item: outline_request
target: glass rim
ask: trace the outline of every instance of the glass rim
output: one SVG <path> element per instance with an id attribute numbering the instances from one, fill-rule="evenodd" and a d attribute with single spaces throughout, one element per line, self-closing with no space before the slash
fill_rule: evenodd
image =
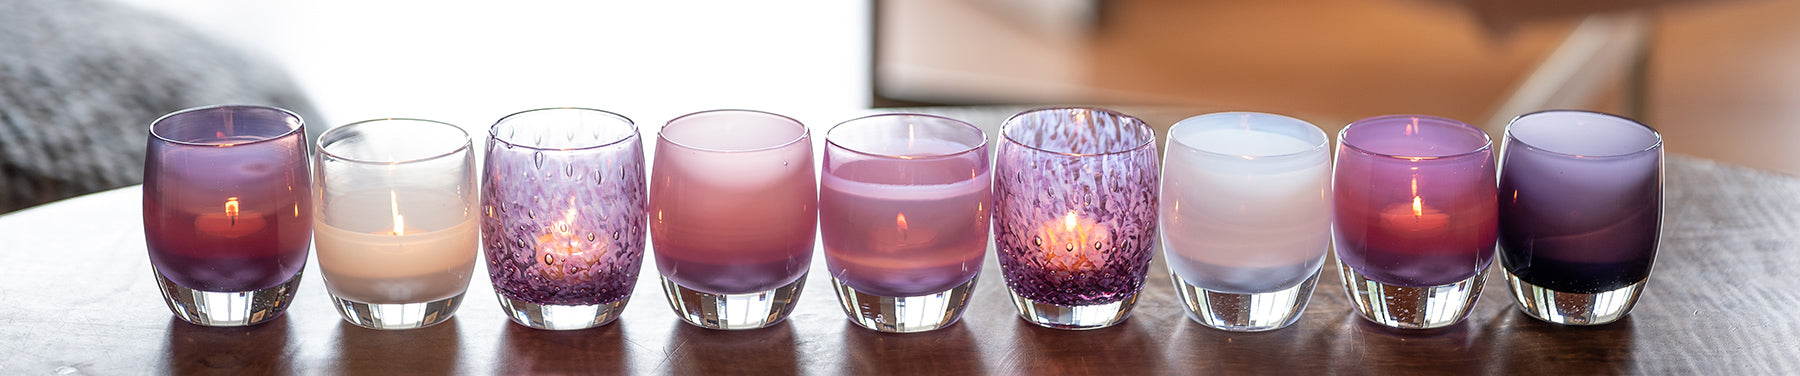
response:
<path id="1" fill-rule="evenodd" d="M 472 149 L 472 144 L 469 134 L 460 127 L 447 123 L 438 121 L 414 118 L 378 118 L 350 123 L 328 130 L 320 135 L 315 147 L 321 157 L 329 156 L 335 161 L 343 161 L 362 164 L 379 164 L 396 165 L 416 163 L 434 160 L 457 154 Z M 446 152 L 412 159 L 393 161 L 382 161 L 354 158 L 331 152 L 325 145 L 327 139 L 341 133 L 350 131 L 342 130 L 357 127 L 363 127 L 386 122 L 416 122 L 449 128 L 462 135 L 463 142 L 458 146 Z"/>
<path id="2" fill-rule="evenodd" d="M 1155 145 L 1155 130 L 1150 128 L 1148 124 L 1139 118 L 1104 108 L 1080 106 L 1063 106 L 1059 107 L 1040 107 L 1015 114 L 1003 121 L 999 131 L 1001 138 L 1010 143 L 1035 151 L 1052 154 L 1076 157 L 1082 157 L 1116 155 L 1128 154 Z M 1128 119 L 1144 132 L 1150 135 L 1139 144 L 1121 150 L 1098 153 L 1072 153 L 1051 151 L 1013 139 L 1008 129 L 1013 125 L 1015 120 L 1023 116 L 1042 112 L 1063 111 L 1069 110 L 1082 110 L 1102 113 L 1112 117 Z"/>
<path id="3" fill-rule="evenodd" d="M 854 118 L 835 125 L 826 131 L 825 141 L 828 148 L 835 148 L 860 155 L 886 159 L 911 160 L 927 160 L 958 157 L 986 148 L 988 144 L 986 132 L 967 122 L 943 116 L 915 113 L 882 113 Z M 979 137 L 980 142 L 959 151 L 917 156 L 900 156 L 868 152 L 837 143 L 831 136 L 834 131 L 851 123 L 876 118 L 890 118 L 892 117 L 921 117 L 941 121 L 945 121 L 952 126 L 958 126 L 962 129 L 973 130 Z"/>
<path id="4" fill-rule="evenodd" d="M 1371 117 L 1351 122 L 1339 132 L 1337 144 L 1361 154 L 1393 159 L 1400 159 L 1414 161 L 1448 159 L 1465 157 L 1492 150 L 1493 144 L 1491 137 L 1483 130 L 1467 123 L 1449 118 L 1427 115 L 1400 114 Z M 1423 156 L 1413 156 L 1401 155 L 1378 152 L 1364 148 L 1349 142 L 1347 136 L 1350 131 L 1360 124 L 1364 124 L 1377 121 L 1383 121 L 1398 118 L 1406 118 L 1423 119 L 1444 122 L 1479 135 L 1483 142 L 1480 146 L 1466 151 L 1439 155 Z"/>
<path id="5" fill-rule="evenodd" d="M 715 109 L 690 113 L 670 120 L 663 125 L 658 131 L 658 139 L 671 145 L 686 149 L 716 153 L 746 153 L 780 149 L 797 143 L 810 137 L 810 129 L 801 122 L 790 117 L 770 112 L 744 109 Z M 669 127 L 684 119 L 691 117 L 708 114 L 720 114 L 723 113 L 731 113 L 774 117 L 783 120 L 801 130 L 800 134 L 793 139 L 769 146 L 751 149 L 720 149 L 700 147 L 682 143 L 669 138 L 666 133 Z"/>
<path id="6" fill-rule="evenodd" d="M 1583 159 L 1605 159 L 1629 157 L 1651 151 L 1661 149 L 1664 143 L 1664 139 L 1658 131 L 1646 124 L 1633 118 L 1612 114 L 1594 111 L 1570 109 L 1552 109 L 1536 111 L 1520 115 L 1509 121 L 1504 136 L 1510 147 L 1511 143 L 1516 143 L 1531 150 L 1535 150 L 1559 156 Z M 1595 115 L 1612 120 L 1619 120 L 1632 125 L 1636 125 L 1653 136 L 1655 141 L 1641 149 L 1622 153 L 1599 155 L 1575 154 L 1553 150 L 1539 146 L 1513 136 L 1512 125 L 1525 118 L 1536 115 L 1550 114 L 1551 113 L 1569 113 Z"/>
<path id="7" fill-rule="evenodd" d="M 1182 148 L 1210 155 L 1239 158 L 1281 158 L 1299 156 L 1321 151 L 1329 152 L 1331 138 L 1321 129 L 1316 125 L 1300 119 L 1284 115 L 1269 113 L 1249 111 L 1229 111 L 1204 114 L 1190 117 L 1177 122 L 1169 130 L 1168 142 L 1172 145 L 1179 144 Z M 1319 138 L 1318 143 L 1302 150 L 1286 153 L 1262 155 L 1246 155 L 1223 153 L 1195 146 L 1183 141 L 1174 135 L 1176 128 L 1190 120 L 1223 116 L 1233 116 L 1235 115 L 1251 115 L 1272 117 L 1278 120 L 1289 121 L 1306 126 L 1312 130 L 1311 134 Z"/>
<path id="8" fill-rule="evenodd" d="M 489 139 L 509 146 L 544 151 L 572 151 L 598 149 L 613 146 L 635 138 L 639 135 L 638 128 L 634 121 L 623 115 L 608 111 L 583 107 L 548 107 L 524 110 L 503 116 L 488 127 Z M 614 118 L 620 121 L 631 130 L 630 135 L 605 142 L 587 146 L 564 148 L 553 148 L 522 144 L 503 138 L 497 133 L 500 125 L 519 116 L 541 112 L 563 111 L 572 110 L 578 112 L 588 112 L 597 113 Z"/>
<path id="9" fill-rule="evenodd" d="M 221 104 L 187 108 L 166 114 L 152 121 L 149 127 L 149 133 L 155 140 L 173 144 L 189 146 L 228 147 L 259 144 L 289 137 L 304 130 L 305 121 L 301 116 L 291 111 L 277 107 L 262 105 L 232 104 Z M 157 133 L 157 126 L 164 121 L 177 116 L 198 112 L 228 108 L 233 109 L 259 109 L 274 110 L 292 118 L 296 121 L 296 125 L 287 131 L 277 135 L 239 143 L 215 144 L 190 142 L 172 139 Z"/>

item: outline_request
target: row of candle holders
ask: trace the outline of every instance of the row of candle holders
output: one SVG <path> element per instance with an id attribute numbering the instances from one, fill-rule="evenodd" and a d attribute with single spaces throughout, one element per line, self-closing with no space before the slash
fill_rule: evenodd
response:
<path id="1" fill-rule="evenodd" d="M 213 106 L 177 111 L 150 126 L 143 206 L 148 252 L 161 290 L 175 316 L 198 325 L 231 326 L 261 323 L 282 313 L 293 297 L 312 243 L 331 296 L 344 320 L 377 330 L 415 328 L 446 321 L 461 303 L 481 248 L 500 305 L 516 324 L 564 331 L 605 325 L 616 318 L 634 290 L 648 235 L 667 302 L 684 322 L 712 329 L 752 329 L 776 324 L 792 311 L 810 267 L 818 234 L 840 305 L 853 323 L 886 333 L 928 331 L 955 323 L 967 304 L 991 238 L 1006 284 L 1023 320 L 1063 330 L 1102 328 L 1124 321 L 1137 299 L 1159 240 L 1189 317 L 1209 327 L 1235 331 L 1274 330 L 1300 318 L 1334 242 L 1342 284 L 1362 317 L 1395 328 L 1435 328 L 1457 323 L 1476 300 L 1497 247 L 1514 300 L 1530 316 L 1560 324 L 1589 325 L 1610 323 L 1628 313 L 1648 278 L 1661 225 L 1661 135 L 1632 119 L 1585 111 L 1545 111 L 1519 116 L 1508 125 L 1499 167 L 1487 133 L 1456 120 L 1418 115 L 1381 116 L 1352 122 L 1339 134 L 1335 166 L 1325 133 L 1311 123 L 1279 115 L 1239 112 L 1195 116 L 1172 126 L 1159 173 L 1156 133 L 1140 119 L 1099 108 L 1043 108 L 1006 119 L 991 164 L 986 133 L 966 122 L 924 114 L 884 114 L 849 120 L 828 130 L 818 179 L 810 131 L 793 118 L 732 109 L 676 117 L 661 128 L 649 180 L 638 130 L 628 118 L 596 109 L 560 108 L 525 111 L 504 117 L 489 129 L 480 168 L 468 133 L 450 124 L 414 119 L 376 119 L 335 127 L 307 146 L 303 121 L 290 111 L 260 106 Z"/>

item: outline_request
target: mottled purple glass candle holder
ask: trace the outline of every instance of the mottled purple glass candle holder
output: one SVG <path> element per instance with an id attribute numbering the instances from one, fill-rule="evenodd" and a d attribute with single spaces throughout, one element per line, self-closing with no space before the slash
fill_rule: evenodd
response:
<path id="1" fill-rule="evenodd" d="M 1019 113 L 1003 123 L 995 173 L 994 193 L 997 257 L 1021 318 L 1041 326 L 1063 329 L 1096 329 L 1113 325 L 1127 318 L 1144 282 L 1156 239 L 1158 208 L 1158 169 L 1154 131 L 1139 119 L 1108 110 L 1093 108 L 1042 108 Z"/>
<path id="2" fill-rule="evenodd" d="M 1495 164 L 1488 136 L 1482 130 L 1456 120 L 1418 115 L 1390 115 L 1354 121 L 1339 134 L 1338 160 L 1333 174 L 1335 247 L 1342 281 L 1358 312 L 1365 318 L 1384 326 L 1411 329 L 1435 328 L 1451 325 L 1464 319 L 1479 296 L 1485 271 L 1494 254 L 1497 230 Z"/>
<path id="3" fill-rule="evenodd" d="M 312 227 L 311 185 L 303 120 L 287 110 L 259 106 L 213 106 L 178 111 L 156 120 L 150 127 L 143 187 L 143 220 L 148 252 L 158 284 L 170 310 L 184 321 L 205 326 L 243 326 L 266 322 L 283 313 L 297 290 L 308 254 Z"/>
<path id="4" fill-rule="evenodd" d="M 797 120 L 771 113 L 741 110 L 719 110 L 688 114 L 670 121 L 660 131 L 651 186 L 652 235 L 656 262 L 670 307 L 686 322 L 703 328 L 733 330 L 762 328 L 780 323 L 791 313 L 802 290 L 816 242 L 818 199 L 810 131 Z"/>
<path id="5" fill-rule="evenodd" d="M 1617 321 L 1631 310 L 1649 277 L 1657 250 L 1662 212 L 1662 138 L 1655 130 L 1631 119 L 1593 112 L 1560 110 L 1532 113 L 1515 118 L 1508 126 L 1499 183 L 1501 259 L 1506 278 L 1520 309 L 1533 317 L 1553 323 L 1575 325 L 1598 325 Z"/>
<path id="6" fill-rule="evenodd" d="M 1328 135 L 1312 124 L 1289 117 L 1264 113 L 1232 112 L 1196 116 L 1180 121 L 1170 128 L 1163 166 L 1160 227 L 1163 250 L 1176 289 L 1191 319 L 1209 327 L 1231 331 L 1262 331 L 1282 328 L 1296 322 L 1310 299 L 1329 249 L 1331 224 L 1330 185 L 1331 154 Z"/>
<path id="7" fill-rule="evenodd" d="M 921 332 L 953 325 L 965 309 L 989 243 L 991 173 L 985 132 L 967 123 L 949 118 L 914 114 L 883 114 L 846 121 L 828 130 L 820 195 L 820 228 L 825 248 L 825 257 L 842 307 L 853 322 L 868 329 L 886 332 Z"/>
<path id="8" fill-rule="evenodd" d="M 553 108 L 526 111 L 506 116 L 489 129 L 482 179 L 482 232 L 488 271 L 502 309 L 518 324 L 537 329 L 570 330 L 606 325 L 617 317 L 630 298 L 639 273 L 644 248 L 646 211 L 643 150 L 636 126 L 626 117 L 605 111 L 576 108 Z"/>

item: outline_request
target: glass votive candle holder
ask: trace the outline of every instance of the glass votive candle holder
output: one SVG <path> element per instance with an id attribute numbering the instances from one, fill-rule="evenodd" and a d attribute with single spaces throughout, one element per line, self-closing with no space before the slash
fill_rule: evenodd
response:
<path id="1" fill-rule="evenodd" d="M 770 113 L 741 110 L 717 110 L 688 114 L 670 121 L 661 129 L 654 162 L 650 196 L 651 232 L 656 262 L 670 306 L 686 323 L 710 329 L 754 329 L 778 324 L 790 314 L 803 287 L 815 245 L 818 198 L 810 133 L 799 121 Z"/>
<path id="2" fill-rule="evenodd" d="M 1328 136 L 1316 126 L 1298 119 L 1265 113 L 1231 112 L 1196 116 L 1178 122 L 1170 129 L 1163 164 L 1160 226 L 1163 249 L 1176 288 L 1190 318 L 1206 326 L 1231 331 L 1262 331 L 1282 328 L 1296 322 L 1307 305 L 1329 248 L 1331 228 L 1330 181 L 1331 156 Z"/>
<path id="3" fill-rule="evenodd" d="M 1615 322 L 1630 311 L 1648 280 L 1657 251 L 1662 213 L 1662 178 L 1663 156 L 1661 135 L 1649 127 L 1631 119 L 1587 111 L 1556 110 L 1533 113 L 1518 117 L 1508 125 L 1499 178 L 1500 258 L 1511 290 L 1520 309 L 1534 318 L 1558 324 L 1595 325 Z"/>
<path id="4" fill-rule="evenodd" d="M 606 111 L 580 108 L 547 108 L 520 112 L 501 118 L 489 130 L 482 175 L 482 232 L 488 272 L 501 307 L 515 323 L 536 329 L 571 330 L 602 326 L 615 320 L 626 305 L 637 282 L 645 244 L 646 199 L 643 150 L 637 127 L 626 117 Z"/>
<path id="5" fill-rule="evenodd" d="M 1483 130 L 1455 120 L 1421 115 L 1388 115 L 1351 122 L 1340 134 L 1333 184 L 1335 216 L 1335 247 L 1342 281 L 1355 308 L 1365 318 L 1383 326 L 1411 329 L 1435 328 L 1451 325 L 1463 320 L 1480 294 L 1484 273 L 1494 254 L 1498 219 L 1494 159 L 1489 138 Z"/>
<path id="6" fill-rule="evenodd" d="M 297 290 L 310 247 L 312 224 L 311 188 L 304 124 L 299 115 L 273 107 L 230 105 L 186 109 L 163 116 L 150 125 L 144 174 L 143 219 L 148 253 L 159 288 L 174 316 L 191 323 L 208 326 L 243 326 L 267 322 L 283 313 Z"/>
<path id="7" fill-rule="evenodd" d="M 819 201 L 820 223 L 826 259 L 840 303 L 851 321 L 865 328 L 885 332 L 917 332 L 933 330 L 954 324 L 964 311 L 989 244 L 991 175 L 985 132 L 965 122 L 937 116 L 913 114 L 882 114 L 846 121 L 827 131 Z"/>
<path id="8" fill-rule="evenodd" d="M 1020 317 L 1036 325 L 1062 329 L 1094 329 L 1112 326 L 1128 317 L 1142 287 L 1156 240 L 1158 174 L 1155 132 L 1138 118 L 1099 108 L 1041 108 L 1020 113 L 1003 122 L 995 172 L 994 195 L 997 257 Z"/>
<path id="9" fill-rule="evenodd" d="M 477 259 L 479 213 L 473 150 L 468 134 L 455 125 L 418 119 L 379 119 L 348 124 L 326 131 L 319 139 L 315 155 L 315 193 L 314 236 L 319 265 L 328 290 L 343 319 L 353 324 L 374 329 L 408 329 L 428 326 L 448 320 L 461 304 Z"/>

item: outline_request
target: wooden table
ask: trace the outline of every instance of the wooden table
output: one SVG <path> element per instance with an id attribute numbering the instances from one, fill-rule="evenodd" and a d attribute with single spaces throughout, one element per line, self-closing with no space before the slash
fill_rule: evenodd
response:
<path id="1" fill-rule="evenodd" d="M 1515 309 L 1497 270 L 1490 270 L 1485 293 L 1466 322 L 1441 330 L 1394 331 L 1370 325 L 1352 312 L 1334 268 L 1328 266 L 1304 316 L 1292 327 L 1267 333 L 1231 333 L 1202 327 L 1183 316 L 1160 253 L 1132 318 L 1113 328 L 1076 332 L 1040 328 L 1018 320 L 991 255 L 964 321 L 941 331 L 905 335 L 882 334 L 857 328 L 843 317 L 818 258 L 798 308 L 785 324 L 753 331 L 713 331 L 685 325 L 672 314 L 655 282 L 656 270 L 647 259 L 633 301 L 617 322 L 601 328 L 568 332 L 537 331 L 512 324 L 501 314 L 487 279 L 478 277 L 457 317 L 438 326 L 412 331 L 374 331 L 345 324 L 333 310 L 315 265 L 310 265 L 292 309 L 272 322 L 248 328 L 207 328 L 173 319 L 155 288 L 143 243 L 139 187 L 102 192 L 0 217 L 0 374 L 286 373 L 455 374 L 522 373 L 719 374 L 1163 374 L 1168 373 L 1413 374 L 1791 374 L 1800 372 L 1800 319 L 1789 312 L 1800 308 L 1800 179 L 1673 155 L 1667 163 L 1666 222 L 1653 280 L 1633 314 L 1618 323 L 1597 327 L 1564 327 L 1533 320 Z"/>

